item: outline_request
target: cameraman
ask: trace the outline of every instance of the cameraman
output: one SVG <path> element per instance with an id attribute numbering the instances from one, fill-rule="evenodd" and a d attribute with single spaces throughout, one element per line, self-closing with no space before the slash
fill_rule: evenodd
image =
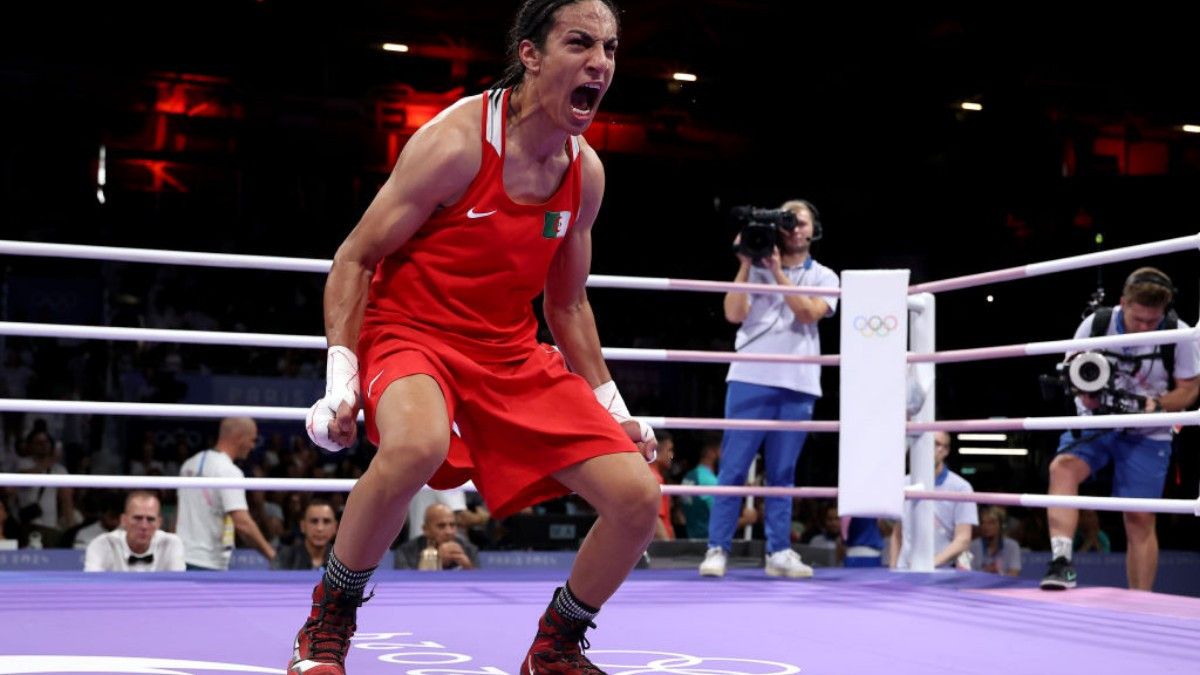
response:
<path id="1" fill-rule="evenodd" d="M 821 353 L 816 322 L 835 313 L 837 299 L 773 293 L 752 294 L 730 292 L 724 298 L 725 317 L 732 323 L 740 325 L 735 346 L 738 352 L 814 355 Z M 730 419 L 811 420 L 815 400 L 821 396 L 819 365 L 734 362 L 729 369 L 725 416 Z M 796 216 L 795 228 L 777 227 L 777 244 L 768 256 L 754 260 L 739 252 L 740 267 L 734 281 L 789 286 L 839 287 L 836 272 L 812 260 L 809 244 L 820 237 L 819 213 L 809 202 L 793 199 L 780 207 Z M 806 437 L 804 432 L 775 432 L 727 430 L 723 437 L 717 484 L 744 486 L 750 464 L 764 442 L 765 484 L 771 486 L 794 486 L 797 461 Z M 769 498 L 765 500 L 765 531 L 768 542 L 767 575 L 789 577 L 809 577 L 813 572 L 790 547 L 791 498 Z M 722 576 L 741 509 L 740 497 L 715 497 L 709 521 L 709 547 L 699 572 L 705 576 Z M 742 241 L 739 233 L 735 247 Z"/>
<path id="2" fill-rule="evenodd" d="M 1163 427 L 1064 433 L 1049 472 L 1049 494 L 1077 496 L 1080 483 L 1112 462 L 1113 466 L 1113 497 L 1161 498 L 1171 453 L 1171 429 Z M 1200 390 L 1200 353 L 1194 340 L 1157 346 L 1130 347 L 1106 356 L 1114 371 L 1112 385 L 1120 395 L 1145 397 L 1144 412 L 1181 411 L 1193 405 Z M 1135 270 L 1126 280 L 1118 308 L 1101 310 L 1085 318 L 1076 331 L 1075 338 L 1162 330 L 1177 322 L 1177 328 L 1189 327 L 1168 311 L 1176 290 L 1164 272 L 1150 266 Z M 1152 590 L 1159 555 L 1153 512 L 1126 512 L 1123 519 L 1128 541 L 1126 568 L 1129 587 L 1136 590 Z M 1076 572 L 1071 562 L 1072 544 L 1078 521 L 1078 510 L 1066 508 L 1047 508 L 1052 551 L 1051 562 L 1040 587 L 1045 590 L 1062 590 L 1076 586 Z M 1078 414 L 1086 415 L 1100 407 L 1101 400 L 1092 395 L 1078 392 L 1076 398 Z M 1107 330 L 1092 327 L 1097 318 L 1108 321 Z M 1174 358 L 1173 370 L 1169 375 L 1163 361 Z M 1165 350 L 1173 350 L 1173 356 L 1165 356 Z"/>

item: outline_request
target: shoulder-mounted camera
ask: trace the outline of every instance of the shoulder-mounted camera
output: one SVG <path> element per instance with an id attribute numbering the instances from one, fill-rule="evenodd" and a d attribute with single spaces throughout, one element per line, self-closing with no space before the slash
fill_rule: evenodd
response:
<path id="1" fill-rule="evenodd" d="M 1043 399 L 1054 400 L 1065 394 L 1069 403 L 1076 394 L 1087 394 L 1097 399 L 1100 405 L 1095 410 L 1096 414 L 1140 413 L 1145 411 L 1146 397 L 1119 389 L 1116 385 L 1117 372 L 1116 363 L 1120 356 L 1100 351 L 1086 351 L 1072 355 L 1057 365 L 1055 375 L 1040 375 Z"/>
<path id="2" fill-rule="evenodd" d="M 796 216 L 792 211 L 781 209 L 765 209 L 748 206 L 739 206 L 731 209 L 730 216 L 740 232 L 740 239 L 734 246 L 734 252 L 756 261 L 770 257 L 779 242 L 779 230 L 792 231 L 799 225 Z"/>

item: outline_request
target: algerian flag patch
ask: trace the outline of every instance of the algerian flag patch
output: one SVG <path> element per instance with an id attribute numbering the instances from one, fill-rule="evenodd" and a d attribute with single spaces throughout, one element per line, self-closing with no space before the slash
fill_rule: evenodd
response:
<path id="1" fill-rule="evenodd" d="M 560 238 L 564 237 L 567 231 L 570 221 L 571 211 L 548 212 L 544 213 L 544 226 L 542 236 L 545 238 Z"/>

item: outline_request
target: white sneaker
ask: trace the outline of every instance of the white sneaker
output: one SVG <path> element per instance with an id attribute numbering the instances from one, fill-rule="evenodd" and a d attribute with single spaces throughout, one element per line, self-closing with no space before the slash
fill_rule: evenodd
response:
<path id="1" fill-rule="evenodd" d="M 704 561 L 700 564 L 699 571 L 701 576 L 718 577 L 724 576 L 727 562 L 727 555 L 723 548 L 717 547 L 712 547 L 707 550 Z"/>
<path id="2" fill-rule="evenodd" d="M 802 562 L 800 555 L 790 548 L 769 555 L 766 562 L 765 571 L 768 576 L 798 578 L 807 578 L 813 576 L 813 569 Z"/>

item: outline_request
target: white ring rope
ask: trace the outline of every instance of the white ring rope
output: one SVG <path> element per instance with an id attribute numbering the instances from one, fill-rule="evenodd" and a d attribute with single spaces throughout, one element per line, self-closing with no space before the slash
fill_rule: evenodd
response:
<path id="1" fill-rule="evenodd" d="M 967 288 L 1105 264 L 1200 248 L 1200 234 L 1183 237 L 1070 257 L 998 270 L 913 285 L 908 288 L 910 293 L 933 293 Z"/>
<path id="2" fill-rule="evenodd" d="M 271 491 L 331 492 L 350 492 L 357 479 L 254 478 L 155 476 L 97 475 L 85 474 L 0 473 L 0 485 L 12 487 L 44 487 L 115 489 L 239 489 Z M 664 494 L 703 496 L 739 496 L 810 498 L 836 498 L 838 489 L 834 487 L 723 486 L 676 485 L 662 485 Z M 462 488 L 468 491 L 477 492 L 475 485 L 469 481 Z"/>
<path id="3" fill-rule="evenodd" d="M 0 321 L 0 335 L 17 335 L 26 337 L 166 342 L 170 343 L 290 348 L 327 349 L 326 338 L 319 336 L 299 336 L 276 334 L 72 325 Z M 909 353 L 907 359 L 911 363 L 945 363 L 1066 353 L 1076 351 L 1113 349 L 1125 347 L 1165 344 L 1200 339 L 1200 325 L 1194 328 L 1168 330 L 990 347 L 964 349 L 927 353 Z M 835 366 L 840 364 L 840 355 L 817 355 L 761 354 L 715 351 L 625 348 L 604 347 L 603 352 L 606 359 L 621 361 L 719 363 L 744 362 L 801 363 Z"/>
<path id="4" fill-rule="evenodd" d="M 1060 355 L 1073 352 L 1114 349 L 1126 347 L 1168 344 L 1200 339 L 1200 326 L 1192 328 L 1161 330 L 1106 336 L 1038 342 L 1003 346 L 951 350 L 928 353 L 909 353 L 907 359 L 909 363 L 947 363 L 1027 356 Z"/>
<path id="5" fill-rule="evenodd" d="M 1033 431 L 1143 428 L 1148 427 L 1193 426 L 1200 425 L 1200 411 L 1185 411 L 1183 412 L 1104 415 L 1084 416 L 1064 416 L 986 419 L 944 420 L 925 422 L 907 422 L 906 427 L 909 432 L 947 431 L 952 432 L 1028 430 Z"/>
<path id="6" fill-rule="evenodd" d="M 1054 507 L 1111 511 L 1132 511 L 1183 514 L 1200 516 L 1200 499 L 1162 499 L 1026 494 L 982 492 L 958 493 L 911 489 L 905 489 L 906 499 L 942 501 L 951 501 L 1037 508 Z"/>
<path id="7" fill-rule="evenodd" d="M 0 322 L 0 335 L 17 335 L 27 337 L 113 340 L 237 346 L 327 349 L 327 339 L 322 336 L 297 336 L 277 334 L 92 326 L 14 322 Z M 736 352 L 724 352 L 687 350 L 617 348 L 602 348 L 606 359 L 624 361 L 726 363 L 737 362 L 809 363 L 824 365 L 838 365 L 839 355 L 744 354 Z"/>
<path id="8" fill-rule="evenodd" d="M 120 415 L 197 418 L 247 417 L 276 420 L 304 420 L 308 409 L 298 407 L 86 401 L 0 398 L 0 410 L 9 412 Z M 909 432 L 1095 429 L 1114 429 L 1200 425 L 1200 411 L 1184 412 L 1080 416 L 947 420 L 924 422 L 907 422 L 906 427 Z M 638 419 L 655 428 L 704 430 L 731 429 L 775 431 L 837 432 L 840 428 L 840 421 L 789 421 L 652 416 L 638 415 Z"/>
<path id="9" fill-rule="evenodd" d="M 0 473 L 0 485 L 12 487 L 34 487 L 120 489 L 232 489 L 313 492 L 349 492 L 357 481 L 353 479 L 249 478 L 240 479 L 207 477 L 95 475 L 81 474 L 57 475 L 51 474 Z M 1200 500 L 1126 498 L 995 493 L 990 492 L 950 493 L 909 488 L 905 492 L 906 499 L 952 501 L 1036 508 L 1055 507 L 1112 511 L 1132 511 L 1200 515 Z M 837 487 L 710 486 L 669 484 L 660 486 L 665 495 L 810 498 L 837 498 Z M 463 489 L 474 492 L 476 487 L 468 482 Z"/>
<path id="10" fill-rule="evenodd" d="M 171 251 L 151 249 L 62 244 L 0 240 L 0 254 L 87 259 L 265 270 L 328 273 L 333 263 L 329 260 L 253 255 Z M 718 292 L 777 293 L 788 295 L 814 295 L 840 297 L 841 289 L 834 287 L 783 287 L 772 284 L 764 284 L 605 275 L 588 275 L 587 287 L 659 290 L 676 290 Z"/>

